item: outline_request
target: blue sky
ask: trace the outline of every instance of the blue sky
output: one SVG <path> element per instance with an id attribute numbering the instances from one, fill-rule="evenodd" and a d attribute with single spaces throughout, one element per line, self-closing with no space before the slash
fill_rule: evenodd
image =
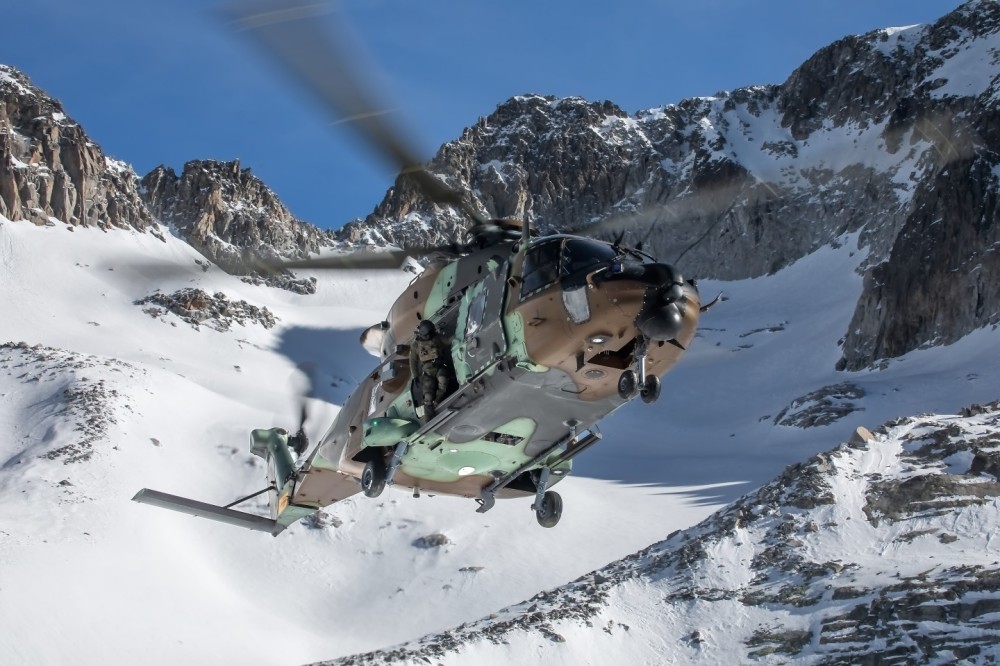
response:
<path id="1" fill-rule="evenodd" d="M 364 55 L 394 117 L 413 133 L 415 145 L 424 158 L 514 94 L 534 93 L 612 101 L 631 112 L 753 84 L 780 83 L 816 50 L 839 38 L 877 28 L 931 22 L 961 4 L 958 0 L 613 0 L 508 0 L 488 3 L 477 0 L 342 0 L 335 9 L 351 27 Z M 394 179 L 394 170 L 353 136 L 346 124 L 331 125 L 329 116 L 220 19 L 211 0 L 31 0 L 4 7 L 5 38 L 0 43 L 0 62 L 20 68 L 39 86 L 58 99 L 106 153 L 133 165 L 140 176 L 163 163 L 179 171 L 188 159 L 238 159 L 262 178 L 299 218 L 331 229 L 372 211 Z"/>

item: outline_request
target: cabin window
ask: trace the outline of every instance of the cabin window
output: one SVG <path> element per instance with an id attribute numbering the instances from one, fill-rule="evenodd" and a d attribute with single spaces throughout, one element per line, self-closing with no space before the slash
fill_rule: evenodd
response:
<path id="1" fill-rule="evenodd" d="M 590 311 L 587 290 L 585 287 L 578 287 L 573 289 L 564 289 L 562 292 L 563 303 L 570 320 L 575 324 L 580 324 L 590 320 Z"/>
<path id="2" fill-rule="evenodd" d="M 475 297 L 469 306 L 466 327 L 465 338 L 468 339 L 475 335 L 481 327 L 485 312 L 488 290 L 484 287 Z"/>

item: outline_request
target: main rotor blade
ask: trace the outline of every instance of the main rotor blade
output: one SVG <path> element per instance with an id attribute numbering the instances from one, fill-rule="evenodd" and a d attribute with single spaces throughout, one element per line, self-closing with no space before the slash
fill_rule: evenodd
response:
<path id="1" fill-rule="evenodd" d="M 424 196 L 434 203 L 455 206 L 476 222 L 486 221 L 456 189 L 450 187 L 425 169 L 396 126 L 387 121 L 385 107 L 379 104 L 366 86 L 360 83 L 355 73 L 359 67 L 356 53 L 352 61 L 347 58 L 332 33 L 332 21 L 319 21 L 318 17 L 331 14 L 328 3 L 305 0 L 257 0 L 231 5 L 224 11 L 231 20 L 304 88 L 343 121 L 349 121 L 354 129 L 416 185 Z"/>
<path id="2" fill-rule="evenodd" d="M 621 235 L 630 230 L 645 230 L 663 220 L 695 216 L 704 217 L 714 217 L 725 214 L 741 196 L 751 189 L 754 183 L 744 180 L 739 180 L 731 183 L 698 189 L 690 193 L 659 204 L 651 204 L 635 212 L 615 213 L 595 222 L 582 224 L 561 233 L 576 235 L 596 236 L 602 234 Z"/>

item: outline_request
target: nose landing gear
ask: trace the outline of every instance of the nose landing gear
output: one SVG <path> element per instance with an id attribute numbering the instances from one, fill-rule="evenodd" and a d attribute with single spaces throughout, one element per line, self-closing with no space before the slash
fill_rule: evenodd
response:
<path id="1" fill-rule="evenodd" d="M 635 364 L 638 371 L 630 369 L 623 372 L 619 379 L 617 390 L 620 398 L 628 400 L 635 396 L 637 390 L 643 402 L 648 404 L 654 402 L 659 398 L 661 390 L 661 381 L 656 375 L 647 375 L 645 366 L 648 347 L 648 339 L 644 336 L 638 340 L 634 353 Z"/>

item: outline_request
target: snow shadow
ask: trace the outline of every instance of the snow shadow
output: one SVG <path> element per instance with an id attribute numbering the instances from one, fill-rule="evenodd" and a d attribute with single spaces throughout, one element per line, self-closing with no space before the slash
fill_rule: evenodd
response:
<path id="1" fill-rule="evenodd" d="M 311 378 L 309 397 L 320 399 L 338 405 L 343 405 L 351 393 L 361 382 L 365 376 L 377 367 L 379 360 L 366 352 L 360 344 L 360 337 L 363 329 L 327 329 L 296 327 L 283 331 L 276 351 L 286 357 Z"/>
<path id="2" fill-rule="evenodd" d="M 727 504 L 755 489 L 775 475 L 773 461 L 748 462 L 744 457 L 727 465 L 726 455 L 692 456 L 690 452 L 673 452 L 629 451 L 630 443 L 619 438 L 617 429 L 612 425 L 603 429 L 604 439 L 574 460 L 573 475 L 629 484 L 660 488 L 663 494 L 683 496 L 689 504 L 696 506 Z M 779 464 L 778 471 L 784 466 Z"/>

